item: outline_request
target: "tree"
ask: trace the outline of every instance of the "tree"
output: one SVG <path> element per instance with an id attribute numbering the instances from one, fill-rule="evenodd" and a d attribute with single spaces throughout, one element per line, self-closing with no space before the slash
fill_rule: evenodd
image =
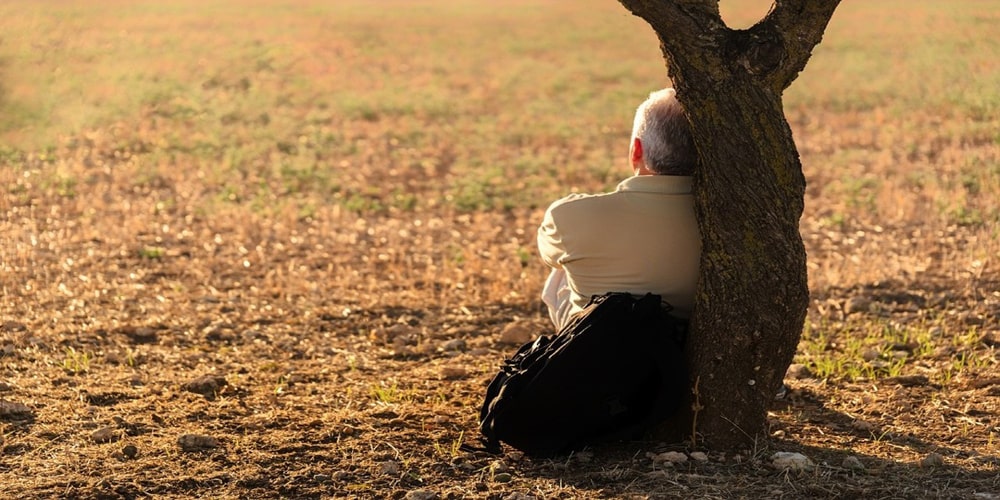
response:
<path id="1" fill-rule="evenodd" d="M 701 165 L 695 177 L 696 210 L 702 234 L 703 251 L 697 299 L 686 353 L 691 371 L 692 411 L 669 423 L 675 438 L 691 432 L 715 449 L 744 448 L 766 434 L 766 411 L 781 385 L 800 338 L 809 301 L 805 249 L 798 229 L 804 203 L 805 181 L 791 130 L 784 116 L 781 95 L 805 66 L 840 0 L 777 0 L 765 18 L 747 30 L 731 30 L 721 19 L 717 0 L 619 0 L 629 11 L 648 22 L 658 35 L 671 79 L 690 122 Z"/>

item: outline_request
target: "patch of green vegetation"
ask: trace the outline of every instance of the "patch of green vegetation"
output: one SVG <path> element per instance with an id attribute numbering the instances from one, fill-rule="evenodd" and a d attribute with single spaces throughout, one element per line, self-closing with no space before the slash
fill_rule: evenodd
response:
<path id="1" fill-rule="evenodd" d="M 390 386 L 383 383 L 373 384 L 369 389 L 369 396 L 376 401 L 385 404 L 395 404 L 408 401 L 412 399 L 411 394 L 399 388 L 397 383 L 393 382 Z"/>
<path id="2" fill-rule="evenodd" d="M 148 246 L 140 249 L 138 252 L 139 257 L 144 259 L 153 260 L 161 259 L 165 254 L 165 250 L 163 247 L 153 246 Z"/>
<path id="3" fill-rule="evenodd" d="M 61 366 L 69 373 L 76 375 L 89 371 L 93 357 L 89 352 L 83 351 L 78 351 L 72 347 L 67 347 L 65 350 L 65 355 Z"/>

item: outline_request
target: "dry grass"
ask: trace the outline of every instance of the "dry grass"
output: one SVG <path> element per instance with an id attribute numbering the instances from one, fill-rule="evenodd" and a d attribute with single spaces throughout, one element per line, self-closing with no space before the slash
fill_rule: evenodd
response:
<path id="1" fill-rule="evenodd" d="M 992 32 L 999 16 L 979 2 L 844 2 L 809 66 L 785 98 L 809 184 L 802 230 L 808 248 L 814 301 L 798 359 L 813 375 L 789 381 L 793 393 L 771 414 L 775 440 L 745 453 L 663 470 L 644 454 L 661 446 L 643 442 L 551 462 L 458 453 L 456 443 L 473 435 L 482 386 L 510 347 L 498 343 L 499 332 L 512 321 L 546 329 L 536 298 L 545 272 L 535 256 L 533 235 L 545 204 L 566 192 L 605 190 L 623 176 L 631 110 L 649 90 L 667 83 L 654 36 L 615 2 L 510 2 L 487 10 L 475 2 L 319 2 L 107 2 L 85 8 L 71 2 L 4 2 L 0 7 L 0 392 L 0 470 L 5 496 L 399 497 L 418 489 L 449 497 L 509 497 L 516 492 L 544 497 L 967 497 L 998 491 L 1000 307 L 1000 52 Z M 773 450 L 804 452 L 821 465 L 810 473 L 781 473 L 765 466 Z M 767 8 L 766 2 L 722 2 L 730 22 L 745 25 Z M 182 387 L 205 374 L 222 376 L 229 384 L 203 396 Z M 213 436 L 218 447 L 189 453 L 177 441 L 188 432 Z M 944 456 L 944 466 L 917 466 L 930 452 Z M 847 455 L 860 457 L 864 472 L 840 467 Z"/>

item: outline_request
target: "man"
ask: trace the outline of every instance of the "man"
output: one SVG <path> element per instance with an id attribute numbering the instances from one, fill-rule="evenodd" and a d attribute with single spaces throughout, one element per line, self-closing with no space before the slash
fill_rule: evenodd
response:
<path id="1" fill-rule="evenodd" d="M 583 309 L 592 296 L 612 292 L 627 292 L 637 295 L 653 292 L 673 306 L 675 316 L 688 317 L 692 312 L 698 275 L 701 246 L 692 193 L 692 175 L 697 163 L 697 156 L 687 120 L 672 88 L 654 92 L 637 108 L 628 158 L 635 175 L 622 181 L 614 192 L 593 195 L 573 194 L 554 202 L 547 210 L 537 236 L 539 251 L 544 262 L 553 269 L 542 292 L 556 329 L 561 329 L 575 313 Z"/>

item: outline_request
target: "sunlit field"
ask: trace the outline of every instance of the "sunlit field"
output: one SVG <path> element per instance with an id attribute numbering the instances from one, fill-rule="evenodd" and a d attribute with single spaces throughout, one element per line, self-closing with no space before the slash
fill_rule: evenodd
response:
<path id="1" fill-rule="evenodd" d="M 613 0 L 479 2 L 472 0 L 75 2 L 14 0 L 0 3 L 0 480 L 0 497 L 132 497 L 596 498 L 877 498 L 964 498 L 1000 492 L 1000 26 L 1000 12 L 991 1 L 844 1 L 805 70 L 784 96 L 808 184 L 801 230 L 808 253 L 812 302 L 786 399 L 774 402 L 771 441 L 735 456 L 673 443 L 629 443 L 554 461 L 461 452 L 457 445 L 475 438 L 483 386 L 516 346 L 517 333 L 544 334 L 551 330 L 538 298 L 546 271 L 536 254 L 534 234 L 547 204 L 568 193 L 608 190 L 630 173 L 626 160 L 633 111 L 650 91 L 671 84 L 653 31 Z M 721 6 L 731 27 L 747 27 L 769 10 L 769 1 L 726 1 Z M 804 453 L 816 466 L 805 473 L 774 470 L 769 457 L 778 450 Z M 708 460 L 670 464 L 658 458 L 663 451 L 706 451 Z"/>

